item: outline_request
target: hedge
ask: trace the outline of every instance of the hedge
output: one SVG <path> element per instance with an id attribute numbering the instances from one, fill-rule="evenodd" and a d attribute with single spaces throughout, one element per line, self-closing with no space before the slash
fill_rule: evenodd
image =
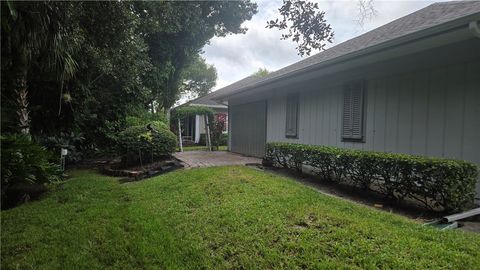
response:
<path id="1" fill-rule="evenodd" d="M 347 182 L 364 189 L 368 189 L 399 200 L 408 198 L 421 202 L 427 209 L 437 209 L 441 207 L 444 211 L 453 212 L 467 209 L 473 206 L 478 170 L 477 166 L 466 161 L 438 158 L 423 157 L 404 154 L 390 153 L 345 149 L 326 146 L 318 146 L 288 143 L 267 143 L 266 159 L 274 165 L 301 171 L 303 165 L 311 166 L 316 174 L 323 179 L 339 182 Z"/>
<path id="2" fill-rule="evenodd" d="M 136 126 L 130 127 L 119 133 L 118 139 L 117 154 L 122 157 L 122 162 L 124 166 L 134 165 L 142 163 L 149 163 L 168 156 L 175 151 L 177 143 L 176 136 L 171 131 L 166 128 L 153 123 L 152 126 L 155 130 L 149 130 L 149 128 L 145 126 Z"/>

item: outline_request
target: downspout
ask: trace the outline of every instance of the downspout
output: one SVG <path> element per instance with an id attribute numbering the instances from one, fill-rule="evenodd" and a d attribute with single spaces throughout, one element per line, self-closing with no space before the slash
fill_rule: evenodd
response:
<path id="1" fill-rule="evenodd" d="M 472 20 L 469 24 L 469 29 L 473 36 L 479 38 L 480 38 L 480 28 L 477 20 L 473 21 Z M 474 199 L 476 203 L 480 202 L 480 176 L 477 177 L 476 190 L 476 194 Z"/>
<path id="2" fill-rule="evenodd" d="M 475 37 L 480 38 L 480 28 L 478 24 L 478 21 L 471 21 L 469 24 L 469 29 L 470 31 Z"/>

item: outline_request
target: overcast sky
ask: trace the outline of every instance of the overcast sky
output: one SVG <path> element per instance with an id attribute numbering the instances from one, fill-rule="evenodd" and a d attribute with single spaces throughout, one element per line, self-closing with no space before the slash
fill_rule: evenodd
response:
<path id="1" fill-rule="evenodd" d="M 265 68 L 271 72 L 301 60 L 301 57 L 297 55 L 296 46 L 292 40 L 280 40 L 281 32 L 275 29 L 265 29 L 267 20 L 278 18 L 278 8 L 282 5 L 282 0 L 269 0 L 265 1 L 257 1 L 258 11 L 251 20 L 244 23 L 248 30 L 246 34 L 232 35 L 225 37 L 216 37 L 211 40 L 210 44 L 205 46 L 203 55 L 209 64 L 213 64 L 216 68 L 218 73 L 217 85 L 214 89 L 219 89 L 252 74 L 260 68 Z M 378 12 L 376 17 L 366 22 L 362 28 L 356 21 L 358 12 L 358 0 L 348 0 L 328 1 L 318 0 L 319 7 L 326 12 L 326 18 L 334 32 L 334 42 L 326 46 L 328 48 L 373 29 L 384 24 L 439 1 L 386 1 L 374 0 L 375 8 Z"/>

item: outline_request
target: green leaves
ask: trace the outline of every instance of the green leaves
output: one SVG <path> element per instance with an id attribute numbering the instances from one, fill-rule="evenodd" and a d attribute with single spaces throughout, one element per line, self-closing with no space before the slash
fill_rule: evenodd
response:
<path id="1" fill-rule="evenodd" d="M 183 79 L 183 82 L 180 88 L 181 94 L 188 97 L 189 100 L 196 97 L 203 96 L 209 93 L 216 84 L 217 77 L 217 73 L 216 68 L 212 65 L 207 64 L 204 58 L 199 56 L 194 58 L 191 64 L 187 66 L 182 75 Z"/>
<path id="2" fill-rule="evenodd" d="M 309 1 L 293 0 L 284 0 L 282 6 L 279 10 L 282 19 L 271 20 L 267 22 L 266 28 L 277 28 L 281 30 L 289 29 L 287 33 L 282 35 L 282 40 L 290 39 L 298 44 L 297 49 L 300 56 L 310 55 L 312 49 L 323 50 L 327 42 L 331 43 L 333 38 L 333 32 L 329 24 L 327 24 L 325 17 L 325 12 L 319 11 L 318 4 Z"/>
<path id="3" fill-rule="evenodd" d="M 208 115 L 211 119 L 213 116 L 214 112 L 211 108 L 207 107 L 199 106 L 182 106 L 172 111 L 171 116 L 171 120 L 174 125 L 178 119 L 183 120 L 188 117 L 190 116 L 201 115 Z"/>
<path id="4" fill-rule="evenodd" d="M 168 129 L 156 123 L 152 123 L 154 130 L 150 130 L 144 126 L 134 126 L 126 128 L 126 129 L 118 134 L 118 141 L 117 154 L 121 156 L 124 165 L 135 165 L 141 162 L 145 163 L 149 162 L 153 162 L 174 152 L 177 144 L 176 136 Z"/>
<path id="5" fill-rule="evenodd" d="M 116 133 L 124 128 L 125 117 L 129 115 L 128 108 L 139 107 L 146 112 L 154 112 L 162 114 L 174 104 L 184 92 L 201 95 L 207 93 L 215 85 L 216 77 L 215 67 L 206 64 L 200 56 L 201 50 L 211 38 L 246 31 L 241 25 L 256 13 L 256 4 L 249 1 L 219 2 L 211 1 L 197 2 L 165 1 L 161 2 L 135 1 L 74 2 L 64 1 L 2 1 L 2 79 L 2 130 L 9 124 L 8 131 L 16 131 L 18 121 L 15 112 L 18 108 L 12 101 L 16 98 L 15 89 L 28 89 L 28 104 L 30 127 L 31 135 L 56 135 L 59 131 L 70 132 L 84 132 L 87 144 L 96 144 L 99 148 L 108 149 L 113 145 Z"/>
<path id="6" fill-rule="evenodd" d="M 52 158 L 51 154 L 41 146 L 31 140 L 29 136 L 23 135 L 1 135 L 1 184 L 2 204 L 11 199 L 10 196 L 11 187 L 16 186 L 22 187 L 22 192 L 28 193 L 28 187 L 32 184 L 42 184 L 51 183 L 60 180 L 62 173 L 59 166 L 51 162 Z M 16 202 L 8 202 L 11 203 L 18 203 Z"/>
<path id="7" fill-rule="evenodd" d="M 326 180 L 335 181 L 344 181 L 364 189 L 376 186 L 373 190 L 387 196 L 398 199 L 407 199 L 420 202 L 427 208 L 436 210 L 440 208 L 446 211 L 451 212 L 467 209 L 473 205 L 478 170 L 477 166 L 467 161 L 416 156 L 401 154 L 345 149 L 333 147 L 283 143 L 268 143 L 266 157 L 276 165 L 300 171 L 303 165 L 311 166 L 315 169 L 316 173 Z"/>

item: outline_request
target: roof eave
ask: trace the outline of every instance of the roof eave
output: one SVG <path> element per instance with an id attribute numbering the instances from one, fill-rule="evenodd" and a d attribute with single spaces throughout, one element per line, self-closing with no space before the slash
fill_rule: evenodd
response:
<path id="1" fill-rule="evenodd" d="M 189 106 L 199 106 L 203 107 L 218 108 L 228 108 L 228 106 L 224 105 L 216 105 L 200 104 L 190 103 Z"/>
<path id="2" fill-rule="evenodd" d="M 403 36 L 369 47 L 329 60 L 301 69 L 297 70 L 269 80 L 264 81 L 254 85 L 241 88 L 232 93 L 224 94 L 220 94 L 211 99 L 218 101 L 226 100 L 228 97 L 256 88 L 293 77 L 302 74 L 310 72 L 330 66 L 339 63 L 351 60 L 351 59 L 368 55 L 377 52 L 416 41 L 420 39 L 426 38 L 464 27 L 468 30 L 468 25 L 471 21 L 480 20 L 480 13 L 470 15 L 429 28 Z"/>

